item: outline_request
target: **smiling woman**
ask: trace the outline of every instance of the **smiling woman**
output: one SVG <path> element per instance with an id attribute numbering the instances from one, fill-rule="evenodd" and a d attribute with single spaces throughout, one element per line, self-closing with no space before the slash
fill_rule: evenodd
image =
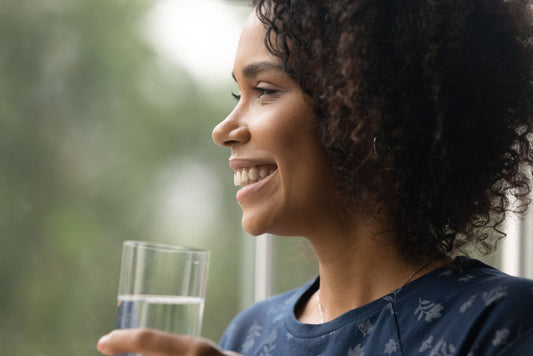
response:
<path id="1" fill-rule="evenodd" d="M 338 0 L 332 1 L 258 0 L 242 31 L 232 71 L 240 91 L 234 110 L 213 131 L 214 142 L 229 149 L 235 184 L 240 186 L 236 198 L 242 209 L 242 227 L 251 234 L 303 235 L 310 242 L 318 258 L 320 275 L 300 288 L 267 299 L 242 312 L 229 325 L 218 348 L 204 340 L 146 330 L 115 331 L 101 339 L 98 347 L 103 353 L 142 352 L 151 355 L 221 355 L 236 352 L 246 355 L 527 355 L 533 347 L 533 305 L 521 302 L 533 298 L 533 281 L 509 276 L 464 254 L 463 247 L 469 245 L 491 251 L 503 236 L 499 229 L 507 214 L 525 212 L 529 204 L 530 172 L 533 165 L 533 25 L 531 0 Z M 522 204 L 516 210 L 509 203 L 510 195 Z"/>
<path id="2" fill-rule="evenodd" d="M 236 171 L 235 176 L 247 182 L 248 172 L 254 175 L 262 169 L 270 174 L 253 184 L 243 184 L 236 197 L 243 210 L 242 226 L 253 236 L 269 232 L 280 235 L 306 235 L 310 230 L 320 228 L 328 218 L 324 212 L 338 213 L 337 209 L 334 176 L 330 174 L 330 168 L 324 151 L 319 142 L 310 98 L 303 93 L 298 84 L 283 71 L 280 60 L 269 52 L 263 42 L 265 30 L 254 14 L 246 24 L 240 40 L 235 60 L 233 75 L 239 86 L 240 93 L 237 105 L 231 114 L 213 130 L 213 139 L 218 145 L 231 147 L 230 166 Z M 329 196 L 325 187 L 329 187 Z"/>

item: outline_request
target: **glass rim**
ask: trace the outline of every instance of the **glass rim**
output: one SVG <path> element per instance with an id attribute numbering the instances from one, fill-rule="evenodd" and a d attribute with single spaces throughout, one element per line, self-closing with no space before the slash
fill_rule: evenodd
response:
<path id="1" fill-rule="evenodd" d="M 181 245 L 174 245 L 163 243 L 152 242 L 148 241 L 131 240 L 123 241 L 123 247 L 132 247 L 145 249 L 154 251 L 167 252 L 185 253 L 198 254 L 205 254 L 209 255 L 210 251 L 205 249 L 200 248 Z"/>

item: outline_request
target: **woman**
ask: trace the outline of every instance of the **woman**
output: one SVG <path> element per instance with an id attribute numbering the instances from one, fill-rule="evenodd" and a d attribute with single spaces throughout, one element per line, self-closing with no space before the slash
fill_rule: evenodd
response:
<path id="1" fill-rule="evenodd" d="M 240 38 L 233 73 L 240 90 L 234 111 L 212 131 L 215 143 L 231 148 L 230 165 L 234 170 L 234 183 L 241 186 L 236 197 L 243 210 L 242 226 L 251 234 L 304 235 L 311 243 L 318 257 L 320 276 L 303 287 L 252 306 L 231 322 L 220 343 L 221 349 L 248 355 L 528 355 L 533 351 L 533 281 L 510 277 L 477 261 L 460 256 L 468 245 L 490 252 L 503 235 L 499 230 L 507 212 L 524 213 L 529 203 L 529 174 L 533 160 L 530 141 L 533 112 L 533 74 L 532 5 L 529 0 L 363 0 L 357 1 L 257 0 Z M 151 355 L 220 355 L 225 352 L 204 340 L 147 330 L 116 330 L 99 341 L 99 350 L 105 353 L 136 352 Z"/>

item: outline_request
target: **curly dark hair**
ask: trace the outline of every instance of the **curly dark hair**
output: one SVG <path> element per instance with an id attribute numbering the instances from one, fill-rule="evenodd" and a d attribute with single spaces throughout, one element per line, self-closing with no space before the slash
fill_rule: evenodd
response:
<path id="1" fill-rule="evenodd" d="M 348 208 L 374 196 L 391 218 L 395 242 L 408 258 L 442 257 L 458 252 L 466 243 L 474 243 L 485 252 L 491 252 L 504 234 L 500 228 L 507 212 L 525 213 L 529 204 L 529 177 L 533 160 L 531 143 L 533 110 L 533 33 L 531 0 L 253 0 L 257 14 L 267 29 L 265 43 L 270 52 L 282 59 L 284 69 L 313 100 L 322 142 L 342 183 L 339 189 Z"/>

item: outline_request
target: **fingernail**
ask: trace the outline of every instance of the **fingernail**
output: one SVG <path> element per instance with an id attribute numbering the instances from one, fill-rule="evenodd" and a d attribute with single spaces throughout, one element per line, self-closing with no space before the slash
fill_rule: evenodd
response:
<path id="1" fill-rule="evenodd" d="M 104 350 L 107 343 L 109 339 L 109 337 L 110 336 L 106 335 L 102 337 L 98 340 L 97 348 L 99 351 L 103 351 Z"/>

